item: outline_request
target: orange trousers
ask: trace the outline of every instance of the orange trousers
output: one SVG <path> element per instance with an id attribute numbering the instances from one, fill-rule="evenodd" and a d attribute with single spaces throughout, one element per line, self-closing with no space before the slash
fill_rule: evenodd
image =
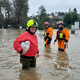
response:
<path id="1" fill-rule="evenodd" d="M 49 38 L 47 38 L 45 42 L 45 46 L 47 47 L 50 46 L 50 43 L 48 44 L 47 45 Z"/>
<path id="2" fill-rule="evenodd" d="M 65 49 L 64 40 L 59 40 L 58 43 L 58 49 L 65 51 Z"/>

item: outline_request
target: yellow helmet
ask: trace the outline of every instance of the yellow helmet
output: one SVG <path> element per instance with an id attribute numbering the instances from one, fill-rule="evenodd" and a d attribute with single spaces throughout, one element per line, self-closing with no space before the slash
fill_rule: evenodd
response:
<path id="1" fill-rule="evenodd" d="M 27 25 L 26 29 L 29 29 L 29 27 L 38 27 L 38 23 L 32 19 L 28 21 L 26 25 Z"/>

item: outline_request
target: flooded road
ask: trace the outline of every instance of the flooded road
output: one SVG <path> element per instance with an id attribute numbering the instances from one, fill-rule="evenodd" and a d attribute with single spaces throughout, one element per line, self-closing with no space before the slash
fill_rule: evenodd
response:
<path id="1" fill-rule="evenodd" d="M 79 43 L 80 39 L 80 30 L 76 30 L 76 33 L 74 34 L 70 34 L 70 39 L 68 44 L 68 48 L 66 48 L 66 52 L 65 53 L 63 52 L 58 52 L 57 49 L 57 42 L 54 46 L 53 43 L 53 42 L 55 38 L 56 34 L 56 30 L 54 30 L 53 35 L 53 39 L 51 43 L 51 47 L 49 47 L 45 48 L 44 45 L 44 41 L 43 37 L 44 39 L 43 33 L 44 35 L 44 31 L 42 31 L 38 30 L 36 34 L 38 38 L 39 48 L 40 52 L 40 56 L 41 57 L 37 58 L 37 61 L 36 68 L 31 68 L 28 70 L 22 70 L 22 65 L 20 63 L 20 59 L 19 55 L 20 56 L 13 48 L 13 43 L 16 38 L 22 33 L 25 31 L 23 30 L 12 30 L 0 29 L 0 80 L 80 80 L 80 41 Z"/>

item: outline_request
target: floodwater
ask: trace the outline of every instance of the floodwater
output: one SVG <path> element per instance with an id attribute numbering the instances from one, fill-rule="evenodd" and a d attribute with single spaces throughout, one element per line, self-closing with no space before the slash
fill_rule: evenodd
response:
<path id="1" fill-rule="evenodd" d="M 68 44 L 68 48 L 66 48 L 66 52 L 65 53 L 63 52 L 58 52 L 57 49 L 57 42 L 54 46 L 53 43 L 53 42 L 55 38 L 56 34 L 56 30 L 54 30 L 53 35 L 53 39 L 51 43 L 51 47 L 49 47 L 45 48 L 44 45 L 44 41 L 43 37 L 44 39 L 43 33 L 44 35 L 44 31 L 37 30 L 37 33 L 36 34 L 38 38 L 39 48 L 40 52 L 40 56 L 41 57 L 37 58 L 37 61 L 36 68 L 31 68 L 28 70 L 22 70 L 22 65 L 20 63 L 20 59 L 19 55 L 20 56 L 13 48 L 13 43 L 16 38 L 22 33 L 24 32 L 23 28 L 22 30 L 14 30 L 0 29 L 0 80 L 80 80 L 80 41 L 79 43 L 80 39 L 80 30 L 76 30 L 75 34 L 71 34 L 70 32 L 70 39 Z"/>

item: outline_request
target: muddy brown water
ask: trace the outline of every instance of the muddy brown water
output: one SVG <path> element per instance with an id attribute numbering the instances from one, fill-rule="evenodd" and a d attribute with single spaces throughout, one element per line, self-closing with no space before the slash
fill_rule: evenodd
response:
<path id="1" fill-rule="evenodd" d="M 66 52 L 65 53 L 63 52 L 58 52 L 57 49 L 57 42 L 54 46 L 53 43 L 53 42 L 55 38 L 56 34 L 56 30 L 54 29 L 53 35 L 53 39 L 51 43 L 51 47 L 49 47 L 45 48 L 44 45 L 44 41 L 43 37 L 44 39 L 43 33 L 44 35 L 44 31 L 37 30 L 37 33 L 36 34 L 38 38 L 39 48 L 40 52 L 40 56 L 41 57 L 37 58 L 36 68 L 31 68 L 28 70 L 22 70 L 22 66 L 19 61 L 20 57 L 18 56 L 20 56 L 13 48 L 13 43 L 16 38 L 22 33 L 24 32 L 24 29 L 20 30 L 14 30 L 0 29 L 0 80 L 80 80 L 80 30 L 76 30 L 75 34 L 71 34 L 70 32 L 70 39 L 68 44 L 68 48 L 66 48 Z"/>

